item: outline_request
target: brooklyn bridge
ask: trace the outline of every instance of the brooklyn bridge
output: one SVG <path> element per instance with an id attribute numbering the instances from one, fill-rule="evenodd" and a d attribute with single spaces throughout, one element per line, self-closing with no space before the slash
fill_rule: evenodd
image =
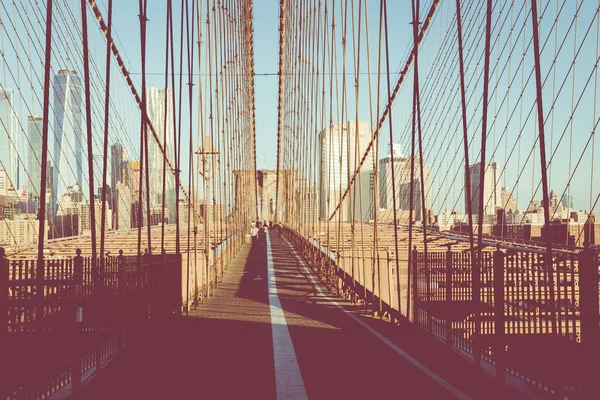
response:
<path id="1" fill-rule="evenodd" d="M 600 152 L 594 136 L 599 122 L 600 3 L 592 0 L 167 0 L 154 2 L 99 0 L 1 1 L 0 7 L 0 399 L 152 399 L 156 398 L 261 399 L 600 399 L 600 312 L 600 174 L 595 159 Z"/>

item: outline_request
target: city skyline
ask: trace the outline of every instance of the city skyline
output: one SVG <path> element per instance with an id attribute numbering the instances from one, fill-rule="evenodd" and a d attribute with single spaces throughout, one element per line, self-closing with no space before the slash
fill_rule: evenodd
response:
<path id="1" fill-rule="evenodd" d="M 48 180 L 53 183 L 48 195 L 58 203 L 68 187 L 78 183 L 83 189 L 84 198 L 90 197 L 87 187 L 87 150 L 83 149 L 88 138 L 83 138 L 83 126 L 85 119 L 82 114 L 83 78 L 81 42 L 68 36 L 69 32 L 65 30 L 59 32 L 61 38 L 67 38 L 59 43 L 64 47 L 56 46 L 51 63 L 51 79 L 54 83 L 50 93 L 49 116 L 49 134 L 50 144 L 48 165 L 53 172 Z M 488 115 L 493 116 L 494 126 L 489 126 L 488 163 L 497 163 L 496 176 L 492 179 L 486 179 L 486 185 L 495 180 L 495 200 L 486 201 L 491 197 L 486 195 L 484 214 L 492 215 L 499 202 L 498 189 L 503 186 L 510 192 L 518 209 L 525 210 L 529 204 L 540 199 L 542 195 L 538 182 L 540 177 L 535 172 L 539 162 L 535 155 L 539 148 L 535 141 L 536 128 L 530 119 L 517 123 L 509 118 L 509 103 L 494 105 L 494 110 L 490 109 Z M 426 175 L 431 181 L 425 183 L 425 191 L 426 209 L 431 209 L 435 215 L 445 210 L 465 212 L 464 173 L 464 165 L 460 166 L 461 158 L 451 158 L 461 146 L 462 132 L 455 123 L 458 119 L 448 120 L 444 119 L 449 115 L 450 106 L 456 106 L 457 97 L 443 102 L 423 102 L 424 109 L 423 132 L 423 156 L 430 170 Z M 10 104 L 10 117 L 3 118 L 12 120 L 11 125 L 15 126 L 16 136 L 14 145 L 9 145 L 8 150 L 25 148 L 20 154 L 14 173 L 8 168 L 9 179 L 17 192 L 27 188 L 28 194 L 39 191 L 39 183 L 36 188 L 32 181 L 37 180 L 37 167 L 31 168 L 30 153 L 33 158 L 38 154 L 36 143 L 31 144 L 27 117 L 39 114 L 44 105 L 41 99 L 41 52 L 32 53 L 28 65 L 24 59 L 12 58 L 20 53 L 8 51 L 3 57 L 6 62 L 5 71 L 6 81 L 2 83 L 2 90 L 13 92 L 12 99 L 4 102 Z M 549 190 L 555 190 L 560 198 L 564 191 L 563 206 L 568 203 L 570 208 L 589 209 L 594 203 L 597 174 L 590 179 L 586 177 L 584 182 L 580 177 L 586 175 L 586 171 L 593 170 L 590 166 L 589 150 L 581 150 L 581 141 L 577 135 L 573 135 L 574 151 L 573 161 L 566 162 L 566 139 L 561 145 L 562 137 L 547 144 L 548 149 Z M 128 83 L 119 77 L 113 80 L 111 90 L 120 85 L 120 90 L 113 91 L 110 107 L 111 115 L 111 122 L 109 145 L 111 149 L 107 158 L 109 164 L 107 182 L 111 186 L 110 209 L 116 209 L 116 181 L 113 176 L 121 170 L 125 176 L 124 169 L 116 167 L 119 161 L 113 162 L 112 146 L 117 142 L 122 143 L 123 153 L 132 152 L 131 160 L 139 159 L 139 141 L 130 140 L 139 134 L 139 106 L 131 99 Z M 379 127 L 379 143 L 372 146 L 378 148 L 377 155 L 373 149 L 374 162 L 379 163 L 380 155 L 392 146 L 396 148 L 394 152 L 407 157 L 410 153 L 410 131 L 407 117 L 410 113 L 407 98 L 412 94 L 410 90 L 402 89 L 395 104 L 403 104 L 389 109 L 394 117 L 394 126 L 390 126 L 389 138 L 386 125 Z M 375 132 L 376 116 L 371 115 L 376 107 L 385 105 L 378 98 L 367 100 L 366 91 L 361 91 L 363 97 L 355 98 L 356 94 L 341 85 L 342 94 L 345 89 L 348 111 L 335 105 L 329 110 L 323 109 L 312 131 L 317 131 L 331 121 L 350 119 L 348 115 L 356 114 L 356 118 L 369 126 L 364 144 L 370 142 Z M 170 114 L 166 126 L 162 127 L 165 114 L 169 114 L 168 109 L 181 93 L 176 87 L 168 89 L 165 99 L 161 100 L 166 106 L 167 111 L 152 117 L 152 110 L 158 107 L 158 101 L 149 88 L 154 87 L 158 90 L 165 90 L 159 87 L 165 83 L 152 75 L 158 69 L 156 61 L 160 42 L 160 35 L 150 31 L 152 45 L 148 50 L 148 60 L 152 70 L 147 77 L 147 110 L 160 142 L 164 132 L 168 132 L 168 141 L 174 133 Z M 267 88 L 276 80 L 257 73 L 257 112 L 257 146 L 258 150 L 257 161 L 258 166 L 274 163 L 276 150 L 264 144 L 268 141 L 262 128 L 269 119 L 260 117 L 268 103 Z M 98 57 L 92 57 L 92 76 L 90 92 L 92 103 L 92 111 L 93 151 L 95 155 L 101 154 L 101 134 L 103 130 L 103 104 L 102 99 L 104 82 L 99 71 L 102 63 Z M 268 36 L 264 17 L 277 12 L 258 4 L 261 11 L 257 17 L 260 22 L 256 30 L 256 40 L 257 50 L 261 55 L 255 60 L 257 72 L 265 71 L 273 65 L 266 63 L 271 55 L 266 51 L 267 41 L 262 39 Z M 151 155 L 152 199 L 153 204 L 163 204 L 162 191 L 156 188 L 162 186 L 162 162 L 158 153 L 154 135 L 149 134 Z M 567 133 L 586 131 L 578 121 L 583 121 L 582 117 L 574 118 L 574 125 L 562 127 L 564 116 L 568 114 L 559 108 L 551 108 L 546 112 L 551 112 L 552 119 L 557 135 L 559 130 L 565 128 Z M 132 85 L 140 89 L 140 57 L 136 54 L 124 62 L 125 67 L 112 64 L 113 72 L 121 73 L 121 68 L 131 73 Z M 436 63 L 435 53 L 431 53 L 431 59 L 421 64 L 423 82 L 435 81 L 435 67 L 447 67 Z M 497 89 L 509 82 L 513 75 L 503 75 L 502 63 L 507 56 L 499 53 L 499 58 L 495 61 Z M 471 115 L 477 116 L 473 124 L 480 123 L 481 107 L 477 101 L 478 93 L 471 94 L 467 107 Z M 353 171 L 348 170 L 338 176 L 332 175 L 331 184 L 338 187 L 337 192 L 345 192 L 348 176 L 352 176 Z M 207 135 L 210 128 L 218 129 L 205 121 L 191 121 L 190 133 L 197 131 Z M 367 208 L 373 208 L 373 203 L 368 207 L 371 197 L 370 188 L 357 191 L 364 195 L 362 218 L 369 218 Z M 478 161 L 479 144 L 470 139 L 469 150 L 471 164 L 476 165 Z M 392 68 L 396 66 L 403 67 L 405 60 L 404 55 L 397 51 L 390 55 Z M 417 178 L 415 189 L 415 213 L 420 214 L 420 183 Z M 11 62 L 23 71 L 30 71 L 26 74 L 11 76 L 6 71 Z M 523 149 L 522 164 L 517 161 L 515 156 L 511 158 L 511 147 L 514 143 L 515 148 Z M 122 16 L 115 16 L 115 29 L 127 32 L 129 27 L 122 24 Z M 517 100 L 528 106 L 532 87 L 523 87 L 524 100 Z M 359 80 L 353 69 L 349 64 L 348 69 L 344 71 L 348 76 L 348 82 Z M 469 125 L 467 134 L 474 138 L 480 135 L 479 128 L 475 125 Z M 183 175 L 187 174 L 189 170 L 184 151 L 180 168 Z M 170 221 L 174 218 L 172 205 L 174 200 L 168 198 L 163 202 L 170 203 L 167 207 Z M 171 174 L 167 174 L 167 193 L 172 193 L 170 189 L 174 187 L 174 179 Z M 450 24 L 434 19 L 433 23 L 438 24 L 438 29 L 452 29 Z M 397 5 L 390 3 L 390 12 L 396 12 L 402 16 L 404 11 Z M 184 106 L 181 129 L 185 132 L 187 121 L 187 110 Z M 155 16 L 160 15 L 161 5 L 151 9 L 151 17 L 156 20 Z M 96 173 L 101 171 L 101 157 L 96 157 L 94 161 Z M 173 163 L 174 146 L 167 143 L 166 148 Z M 445 77 L 456 77 L 456 71 L 441 69 L 446 73 Z M 401 197 L 408 201 L 408 196 L 403 194 L 403 187 L 400 183 L 397 189 Z M 498 42 L 508 38 L 506 33 L 498 31 Z M 95 173 L 95 184 L 94 193 L 98 193 L 97 188 L 102 185 Z M 584 98 L 581 110 L 585 112 L 590 103 Z M 578 65 L 587 65 L 589 57 L 584 59 L 578 58 Z M 324 85 L 332 87 L 336 80 L 323 80 Z M 132 35 L 123 37 L 123 46 L 132 40 Z M 354 156 L 354 152 L 349 150 L 352 143 L 346 143 L 348 156 Z M 378 191 L 385 180 L 380 171 Z M 192 147 L 197 147 L 197 138 L 192 134 Z M 401 31 L 407 27 L 393 26 L 394 32 Z M 97 35 L 95 39 L 102 38 L 102 33 L 95 31 L 90 34 Z M 135 9 L 135 5 L 125 5 L 123 9 L 128 10 Z M 582 157 L 581 167 L 576 159 L 580 152 Z M 319 202 L 326 201 L 326 196 L 319 194 Z M 398 78 L 397 73 L 389 71 L 393 79 Z M 121 98 L 130 98 L 124 107 Z M 534 156 L 527 158 L 525 153 L 532 151 Z M 329 198 L 334 198 L 340 194 L 331 192 Z M 227 117 L 227 106 L 220 110 Z M 441 107 L 432 109 L 432 104 L 438 103 Z M 36 175 L 35 179 L 29 179 L 28 174 Z M 360 84 L 364 86 L 367 82 L 365 77 Z M 353 45 L 352 38 L 349 38 L 348 46 Z M 399 201 L 399 206 L 406 206 L 405 202 Z M 353 210 L 342 210 L 348 215 Z M 479 49 L 480 44 L 474 43 L 475 48 Z M 187 182 L 186 176 L 182 176 L 182 181 Z M 353 188 L 347 197 L 352 197 Z M 118 225 L 114 217 L 113 226 Z M 354 164 L 351 159 L 345 163 Z M 208 103 L 204 103 L 203 107 L 209 107 Z M 363 176 L 359 181 L 367 181 Z M 446 91 L 438 93 L 445 96 Z M 133 188 L 132 197 L 137 189 Z M 338 202 L 333 201 L 332 208 Z M 543 92 L 548 96 L 548 89 Z M 213 107 L 217 112 L 216 102 Z M 83 145 L 82 149 L 78 150 L 79 145 Z M 11 137 L 7 131 L 6 138 Z M 404 40 L 405 36 L 397 35 Z M 4 164 L 15 164 L 11 161 Z M 513 95 L 512 102 L 516 102 Z M 356 108 L 351 107 L 356 103 Z"/>
<path id="2" fill-rule="evenodd" d="M 89 194 L 83 186 L 87 181 L 87 153 L 84 149 L 83 125 L 85 121 L 82 111 L 82 86 L 77 71 L 62 68 L 53 78 L 51 97 L 52 110 L 49 117 L 50 138 L 47 172 L 47 204 L 50 208 L 48 221 L 51 226 L 58 215 L 65 216 L 79 214 L 78 204 L 89 203 Z M 13 89 L 2 89 L 0 100 L 0 159 L 1 185 L 4 195 L 14 196 L 17 205 L 32 202 L 23 209 L 30 213 L 39 208 L 41 174 L 43 118 L 34 114 L 26 116 L 26 122 L 22 122 L 14 110 Z M 135 184 L 127 167 L 129 150 L 118 139 L 111 143 L 107 161 L 107 182 L 111 193 L 107 192 L 109 229 L 131 225 L 131 205 L 135 203 L 135 189 L 126 187 L 124 180 L 126 174 L 130 185 Z M 155 141 L 151 149 L 152 180 L 151 191 L 155 201 L 159 200 L 160 190 L 154 189 L 162 185 L 162 156 Z M 103 159 L 101 154 L 96 153 L 92 155 L 97 192 L 94 196 L 94 203 L 102 197 L 101 178 Z M 164 100 L 158 100 L 154 95 L 156 101 L 149 108 L 149 113 L 159 130 L 163 134 Z M 174 176 L 167 177 L 167 216 L 172 222 L 175 218 L 174 187 Z M 24 154 L 18 154 L 19 144 L 17 134 L 26 130 L 25 141 L 22 147 L 27 148 Z M 159 88 L 148 88 L 148 94 L 164 92 Z M 31 225 L 38 216 L 26 216 L 25 220 Z M 173 157 L 173 145 L 167 140 L 167 149 Z M 171 136 L 173 132 L 171 125 L 167 123 L 167 135 Z M 172 91 L 168 91 L 168 103 L 171 110 Z M 120 207 L 124 215 L 120 216 L 115 212 Z M 117 197 L 117 185 L 121 191 Z M 63 230 L 64 224 L 58 221 Z M 85 223 L 79 227 L 85 229 Z M 31 229 L 33 236 L 36 229 Z"/>
<path id="3" fill-rule="evenodd" d="M 272 148 L 273 141 L 264 130 L 271 121 L 275 127 L 274 115 L 272 110 L 267 111 L 268 107 L 272 102 L 269 98 L 269 91 L 276 99 L 276 79 L 268 76 L 257 75 L 257 82 L 260 86 L 261 90 L 257 92 L 257 128 L 260 133 L 257 137 L 257 146 L 258 150 L 257 161 L 258 167 L 268 166 L 274 168 L 276 150 Z M 256 17 L 259 22 L 256 31 L 256 50 L 260 56 L 256 58 L 256 71 L 266 71 L 273 65 L 271 61 L 277 52 L 270 52 L 274 45 L 266 40 L 272 33 L 277 31 L 277 25 L 267 24 L 268 16 L 276 16 L 277 10 L 261 5 L 257 5 L 260 12 Z M 32 82 L 23 82 L 20 86 L 16 81 L 11 84 L 10 79 L 2 84 L 4 88 L 19 87 L 16 93 L 16 104 L 13 109 L 21 111 L 19 115 L 23 117 L 40 112 L 40 98 L 41 88 L 32 77 Z M 68 68 L 77 72 L 82 77 L 81 54 L 81 44 L 73 38 L 65 41 L 68 48 L 62 49 L 55 57 L 53 74 L 62 68 Z M 524 179 L 517 179 L 511 168 L 499 168 L 499 178 L 503 185 L 507 182 L 514 182 L 513 186 L 521 186 L 509 188 L 515 193 L 519 193 L 517 197 L 520 208 L 524 207 L 532 198 L 541 196 L 540 190 L 524 184 Z M 461 173 L 460 168 L 447 174 L 442 174 L 441 160 L 434 158 L 436 147 L 427 146 L 427 139 L 424 144 L 424 158 L 429 160 L 432 167 L 432 180 L 438 188 L 441 182 L 454 182 L 460 185 Z M 591 188 L 587 179 L 581 178 L 578 173 L 570 182 L 571 192 L 576 193 L 580 208 L 588 208 L 593 205 L 597 190 Z M 523 124 L 516 127 L 509 125 L 509 121 L 502 121 L 500 110 L 495 110 L 494 114 L 498 122 L 498 131 L 506 125 L 507 131 L 522 136 L 522 147 L 526 149 L 535 145 L 530 141 L 534 138 L 533 127 Z M 461 210 L 464 206 L 464 193 L 457 192 L 457 195 L 446 196 L 447 189 L 431 196 L 432 205 L 438 209 L 450 209 Z M 552 159 L 554 166 L 554 173 L 550 175 L 552 187 L 563 189 L 569 181 L 569 177 L 565 176 L 565 169 L 556 167 L 565 164 L 565 156 L 559 150 Z M 402 147 L 408 155 L 410 147 L 410 135 L 406 136 L 406 127 L 400 128 L 398 124 L 398 111 L 395 111 L 395 125 L 393 142 L 402 142 Z M 148 51 L 149 60 L 156 60 L 159 56 L 164 57 L 164 53 L 158 50 L 164 39 L 156 32 L 150 31 L 151 42 L 156 45 L 149 46 Z M 133 71 L 132 80 L 139 89 L 141 82 L 139 78 L 140 62 L 137 56 L 126 60 L 126 70 Z M 373 108 L 377 105 L 376 101 L 366 102 L 363 97 L 359 102 L 357 111 L 359 120 L 369 120 L 369 108 Z M 123 23 L 123 15 L 115 16 L 115 30 L 127 33 L 132 27 Z M 403 54 L 399 52 L 392 52 L 390 62 L 392 66 L 402 67 L 404 61 Z M 96 108 L 95 115 L 101 115 L 98 94 L 98 88 L 92 85 L 92 95 L 96 96 L 92 106 Z M 155 19 L 165 11 L 163 5 L 149 8 L 150 17 Z M 151 73 L 147 78 L 149 86 L 159 86 L 165 84 Z M 378 157 L 382 155 L 389 145 L 387 137 L 381 137 Z M 139 124 L 126 121 L 129 135 L 139 132 Z M 403 16 L 407 11 L 395 4 L 390 4 L 390 12 L 394 12 Z M 182 157 L 182 181 L 186 182 L 187 162 L 186 157 Z M 448 126 L 440 130 L 449 135 L 459 131 L 455 126 Z M 472 163 L 477 161 L 477 146 L 470 146 L 471 157 Z M 137 152 L 139 148 L 139 143 L 131 141 L 128 145 L 132 152 Z M 124 45 L 130 43 L 136 35 L 126 35 L 122 37 Z M 124 4 L 122 8 L 128 12 L 137 8 L 136 4 Z M 333 114 L 325 117 L 335 120 L 339 113 L 334 106 Z M 590 163 L 585 158 L 581 165 L 580 170 L 590 167 Z M 349 104 L 354 102 L 352 90 L 347 92 Z M 505 155 L 497 153 L 493 156 L 499 161 L 507 158 Z M 8 61 L 17 63 L 21 60 L 13 60 L 9 51 L 6 56 Z M 405 27 L 393 26 L 394 31 L 403 32 Z M 560 109 L 552 113 L 554 120 L 560 116 Z M 410 35 L 401 35 L 397 36 L 410 42 Z M 194 122 L 194 130 L 205 130 L 205 127 L 200 127 Z M 151 62 L 154 71 L 158 70 L 157 63 Z M 500 76 L 499 81 L 503 83 L 509 78 Z M 33 69 L 33 76 L 40 75 L 39 70 Z M 353 72 L 350 67 L 346 74 L 353 77 Z M 443 115 L 442 112 L 429 113 L 428 115 Z M 424 138 L 430 137 L 432 133 L 425 132 Z M 500 39 L 506 39 L 505 35 L 498 34 Z M 38 91 L 37 95 L 33 95 L 29 90 Z M 186 118 L 182 118 L 185 132 Z M 404 103 L 405 98 L 401 98 L 397 103 Z M 582 4 L 582 10 L 586 10 L 587 4 Z M 374 128 L 374 122 L 371 117 L 370 125 Z M 527 167 L 528 171 L 532 168 L 531 161 Z M 22 170 L 25 166 L 25 162 L 18 167 Z M 120 125 L 122 121 L 115 121 L 115 125 Z M 21 126 L 21 134 L 27 130 Z M 15 186 L 22 186 L 25 180 L 21 179 L 21 184 Z M 426 66 L 422 74 L 427 75 Z M 121 120 L 125 121 L 126 117 L 120 116 Z M 575 144 L 579 140 L 575 134 Z M 500 151 L 502 146 L 497 147 L 496 151 Z M 524 187 L 531 192 L 526 194 Z M 573 8 L 567 4 L 566 9 Z M 87 170 L 84 164 L 83 173 Z M 179 5 L 175 5 L 175 9 L 179 9 Z M 140 158 L 135 154 L 132 158 Z M 94 133 L 100 130 L 94 128 Z M 514 158 L 508 162 L 514 163 Z M 583 204 L 584 199 L 589 204 Z M 456 199 L 460 195 L 463 199 Z M 556 150 L 550 147 L 549 151 Z M 103 86 L 99 81 L 98 86 Z M 56 170 L 61 170 L 59 165 Z M 409 29 L 406 33 L 412 33 Z M 476 104 L 471 106 L 477 108 Z M 474 133 L 476 129 L 469 132 Z M 397 76 L 395 72 L 392 76 Z M 575 130 L 579 129 L 576 125 Z"/>
<path id="4" fill-rule="evenodd" d="M 40 155 L 41 151 L 41 117 L 33 115 L 27 118 L 28 139 L 29 149 L 27 161 L 27 170 L 24 172 L 29 175 L 27 187 L 30 197 L 34 193 L 39 193 L 39 183 L 34 186 L 33 181 L 39 181 L 39 161 L 33 162 L 33 159 L 41 159 Z M 149 115 L 153 124 L 158 128 L 159 138 L 164 134 L 164 118 L 165 108 L 168 115 L 173 92 L 167 91 L 167 96 L 164 95 L 164 89 L 158 88 L 148 88 L 149 108 Z M 108 179 L 111 189 L 111 193 L 115 193 L 115 196 L 109 196 L 109 209 L 114 211 L 117 207 L 116 200 L 116 182 L 120 182 L 120 178 L 124 173 L 123 168 L 116 168 L 113 157 L 117 158 L 117 164 L 123 165 L 123 156 L 127 151 L 118 140 L 110 145 L 111 151 L 107 160 L 109 167 L 108 171 L 109 175 Z M 353 162 L 354 154 L 351 155 L 354 141 L 352 141 L 355 122 L 350 121 L 343 125 L 344 132 L 350 126 L 350 136 L 345 136 L 338 137 L 337 142 L 334 138 L 332 142 L 334 153 L 344 150 L 344 155 L 341 162 L 345 164 L 340 171 L 334 172 L 335 177 L 339 180 L 341 185 L 347 185 L 346 178 L 348 171 L 348 162 Z M 68 116 L 65 119 L 71 126 L 76 126 L 77 122 L 75 121 L 77 112 L 73 112 L 68 110 L 76 110 L 79 106 L 72 106 L 73 100 L 78 98 L 77 89 L 77 82 L 73 83 L 74 90 L 70 88 L 71 73 L 62 71 L 61 78 L 57 78 L 60 87 L 65 86 L 64 92 L 71 93 L 71 99 L 66 99 L 60 100 L 60 96 L 57 96 L 59 103 L 65 105 L 61 106 L 64 114 L 72 114 L 70 121 Z M 154 141 L 154 145 L 150 147 L 151 151 L 150 162 L 152 187 L 162 186 L 162 164 L 160 161 L 161 156 L 158 148 L 158 144 Z M 386 193 L 388 191 L 383 189 L 387 182 L 389 186 L 388 172 L 384 166 L 385 160 L 390 161 L 390 156 L 379 159 L 380 167 L 380 206 L 383 208 L 391 208 L 390 204 L 386 204 Z M 499 199 L 498 190 L 488 191 L 484 194 L 488 204 L 485 209 L 485 215 L 492 215 L 494 207 L 498 207 L 501 202 L 492 199 Z M 402 195 L 404 188 L 408 187 L 407 183 L 398 182 L 397 188 L 399 195 L 398 209 L 403 210 L 408 209 L 408 194 Z M 368 143 L 369 135 L 368 124 L 363 121 L 359 123 L 360 135 L 359 146 L 365 148 Z M 420 209 L 420 185 L 418 177 L 415 181 L 415 216 L 416 220 L 421 220 Z M 499 185 L 495 173 L 495 163 L 488 165 L 487 169 L 493 171 L 493 176 L 486 178 L 486 186 L 494 187 L 498 189 Z M 405 167 L 400 164 L 398 172 L 397 179 L 404 180 L 409 177 Z M 471 168 L 472 173 L 471 178 L 473 183 L 477 185 L 479 179 L 477 173 L 478 164 L 474 164 Z M 169 215 L 169 219 L 173 219 L 172 214 L 174 213 L 172 205 L 173 199 L 167 199 L 166 209 Z M 96 154 L 93 156 L 96 167 L 101 169 L 103 159 L 100 155 Z M 367 200 L 366 204 L 372 203 L 372 193 L 367 192 L 365 193 L 359 190 L 359 194 L 363 195 Z M 428 197 L 431 190 L 429 184 L 426 184 L 426 209 L 430 209 Z M 321 153 L 327 153 L 331 166 L 340 169 L 330 160 L 334 160 L 338 157 L 332 157 L 325 146 L 325 151 Z M 161 204 L 161 195 L 155 192 L 153 195 L 154 204 Z M 396 154 L 402 154 L 401 144 L 394 144 L 393 152 Z M 72 144 L 68 142 L 69 133 L 60 137 L 66 139 L 60 142 L 72 148 Z M 117 221 L 118 218 L 115 212 L 114 218 L 111 225 L 116 228 L 118 224 Z M 172 131 L 167 123 L 167 138 L 171 137 Z M 345 211 L 345 219 L 349 218 L 350 214 L 351 208 Z M 474 202 L 474 209 L 473 213 L 476 214 L 477 199 L 475 197 Z M 172 152 L 172 147 L 167 140 L 167 151 Z M 428 166 L 426 162 L 425 166 L 426 172 L 425 176 L 429 177 Z M 408 158 L 397 157 L 397 161 L 406 161 Z M 573 195 L 570 195 L 570 200 L 571 208 L 573 208 Z M 561 199 L 561 203 L 565 203 L 566 193 Z M 71 137 L 75 137 L 75 128 L 71 132 Z M 372 172 L 369 172 L 370 180 L 372 183 Z M 441 210 L 433 210 L 435 214 L 441 212 Z M 330 129 L 337 130 L 340 128 L 335 126 Z M 169 174 L 167 174 L 167 183 L 169 186 Z M 48 179 L 52 181 L 56 175 L 54 175 Z M 125 191 L 129 196 L 133 197 L 133 194 Z M 64 126 L 64 119 L 63 124 L 57 123 L 57 126 Z M 348 137 L 351 139 L 349 146 L 347 142 Z M 174 185 L 174 178 L 171 174 L 172 179 L 171 183 Z M 343 209 L 348 208 L 348 203 L 344 205 Z M 10 174 L 7 174 L 8 180 L 11 181 Z M 83 190 L 83 199 L 87 197 Z M 511 201 L 515 203 L 515 199 L 511 196 Z M 60 203 L 60 197 L 56 196 L 56 197 Z M 341 150 L 334 146 L 340 147 L 341 142 Z M 502 194 L 506 190 L 502 188 Z M 15 187 L 16 191 L 21 188 Z M 82 170 L 77 172 L 83 174 Z M 59 102 L 64 100 L 64 104 Z M 370 165 L 368 161 L 365 165 Z M 97 195 L 100 196 L 100 190 Z M 120 157 L 121 162 L 118 162 Z M 123 202 L 123 195 L 121 199 Z"/>

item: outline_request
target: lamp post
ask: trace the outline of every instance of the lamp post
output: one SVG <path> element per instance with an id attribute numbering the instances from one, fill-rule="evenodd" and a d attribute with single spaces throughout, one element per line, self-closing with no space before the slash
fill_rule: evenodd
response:
<path id="1" fill-rule="evenodd" d="M 210 248 L 209 226 L 208 209 L 208 202 L 210 198 L 210 181 L 212 177 L 210 174 L 211 172 L 210 163 L 207 163 L 207 156 L 218 156 L 219 152 L 211 146 L 209 136 L 204 137 L 203 145 L 194 153 L 198 155 L 198 163 L 202 162 L 202 167 L 199 173 L 202 177 L 204 181 L 204 209 L 203 216 L 204 238 L 205 268 L 205 273 L 207 285 L 207 296 L 210 296 L 209 276 Z M 215 287 L 217 283 L 217 275 L 215 272 Z"/>

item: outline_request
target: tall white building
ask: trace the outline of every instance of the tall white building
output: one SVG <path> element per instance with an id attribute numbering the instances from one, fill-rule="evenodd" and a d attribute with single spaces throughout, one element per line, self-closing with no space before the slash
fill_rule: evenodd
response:
<path id="1" fill-rule="evenodd" d="M 319 191 L 320 209 L 320 216 L 321 220 L 327 220 L 335 210 L 355 171 L 367 149 L 372 137 L 372 133 L 369 122 L 348 121 L 347 123 L 333 125 L 320 132 L 320 187 Z M 356 198 L 354 194 L 354 187 L 350 190 L 338 211 L 342 221 L 350 221 L 353 217 L 353 211 L 355 220 L 370 220 L 373 210 L 373 198 L 374 194 L 373 175 L 375 156 L 373 149 L 371 149 L 367 158 L 359 172 L 359 176 L 355 182 L 356 188 Z"/>
<path id="2" fill-rule="evenodd" d="M 0 170 L 6 170 L 9 179 L 14 187 L 18 188 L 19 183 L 18 162 L 18 157 L 17 150 L 19 147 L 17 119 L 14 109 L 13 96 L 13 90 L 8 89 L 0 90 Z"/>
<path id="3" fill-rule="evenodd" d="M 173 93 L 171 89 L 155 88 L 147 88 L 146 92 L 147 100 L 147 108 L 148 116 L 154 128 L 159 140 L 155 139 L 150 130 L 148 130 L 149 155 L 148 159 L 149 163 L 148 167 L 151 192 L 151 201 L 152 205 L 161 205 L 163 202 L 162 196 L 163 180 L 163 168 L 164 156 L 160 149 L 159 144 L 165 149 L 168 159 L 174 163 L 174 152 L 173 141 L 174 137 L 173 124 Z M 175 177 L 168 165 L 166 165 L 165 204 L 165 216 L 168 217 L 169 223 L 175 223 L 176 214 L 175 193 Z M 163 138 L 166 130 L 166 142 Z M 166 114 L 166 127 L 165 124 L 165 112 Z"/>
<path id="4" fill-rule="evenodd" d="M 470 166 L 470 174 L 472 202 L 472 215 L 479 215 L 479 204 L 480 194 L 479 189 L 481 172 L 485 173 L 484 179 L 483 198 L 483 215 L 495 215 L 495 207 L 500 206 L 502 201 L 501 196 L 501 190 L 497 168 L 497 164 L 495 163 L 486 164 L 486 169 L 482 172 L 481 163 L 478 163 Z M 469 210 L 465 203 L 465 211 Z"/>
<path id="5" fill-rule="evenodd" d="M 116 182 L 116 208 L 112 210 L 116 217 L 117 224 L 115 229 L 122 230 L 128 230 L 132 228 L 132 206 L 134 203 L 133 190 L 121 182 Z"/>
<path id="6" fill-rule="evenodd" d="M 67 192 L 67 188 L 77 184 L 82 187 L 88 186 L 84 181 L 84 174 L 83 145 L 85 141 L 83 131 L 83 108 L 81 80 L 76 71 L 68 69 L 61 69 L 54 77 L 54 158 L 53 189 L 56 199 L 60 199 Z"/>
<path id="7" fill-rule="evenodd" d="M 28 184 L 28 196 L 30 200 L 38 201 L 41 195 L 40 189 L 41 177 L 42 144 L 42 128 L 43 118 L 36 115 L 32 115 L 28 117 L 28 137 L 29 143 L 27 147 L 28 151 L 26 177 Z"/>
<path id="8" fill-rule="evenodd" d="M 398 217 L 409 217 L 410 203 L 411 157 L 406 158 L 397 156 L 399 153 L 395 151 L 396 156 L 392 159 L 392 156 L 385 157 L 379 160 L 379 171 L 380 207 L 389 210 L 393 210 L 394 206 L 393 201 L 393 183 L 392 176 L 395 176 L 396 204 L 396 209 L 406 211 L 407 215 Z M 413 201 L 414 220 L 419 221 L 423 219 L 421 189 L 420 159 L 415 157 L 414 166 Z M 425 210 L 431 210 L 431 179 L 430 168 L 428 164 L 424 162 L 423 167 L 425 198 Z M 392 174 L 392 160 L 394 164 L 394 174 Z"/>

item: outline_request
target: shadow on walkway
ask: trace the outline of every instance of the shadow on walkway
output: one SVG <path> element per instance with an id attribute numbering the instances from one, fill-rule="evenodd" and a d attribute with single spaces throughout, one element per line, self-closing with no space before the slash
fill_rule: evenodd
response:
<path id="1" fill-rule="evenodd" d="M 128 348 L 102 372 L 101 376 L 85 387 L 80 398 L 103 399 L 205 398 L 210 399 L 274 399 L 276 395 L 273 346 L 270 315 L 266 240 L 263 234 L 255 244 L 244 246 L 226 273 L 215 295 L 186 316 L 171 320 L 168 324 L 155 327 L 151 332 Z M 379 339 L 346 314 L 352 314 L 472 398 L 499 399 L 490 380 L 439 342 L 407 326 L 398 326 L 362 315 L 362 308 L 340 299 L 334 299 L 348 311 L 342 310 L 318 293 L 309 275 L 286 242 L 275 232 L 271 232 L 270 237 L 277 289 L 308 397 L 312 399 L 354 398 L 372 398 L 449 399 L 453 397 L 448 391 L 396 353 Z"/>
<path id="2" fill-rule="evenodd" d="M 265 399 L 275 398 L 275 389 L 270 319 L 267 294 L 266 263 L 266 252 L 263 238 L 262 244 L 246 245 L 233 261 L 222 282 L 213 297 L 185 316 L 170 320 L 167 325 L 156 326 L 147 335 L 130 346 L 95 379 L 86 386 L 79 398 L 92 399 L 146 399 L 163 398 L 176 399 L 183 398 L 232 399 L 248 398 Z M 234 296 L 237 291 L 244 297 Z"/>

